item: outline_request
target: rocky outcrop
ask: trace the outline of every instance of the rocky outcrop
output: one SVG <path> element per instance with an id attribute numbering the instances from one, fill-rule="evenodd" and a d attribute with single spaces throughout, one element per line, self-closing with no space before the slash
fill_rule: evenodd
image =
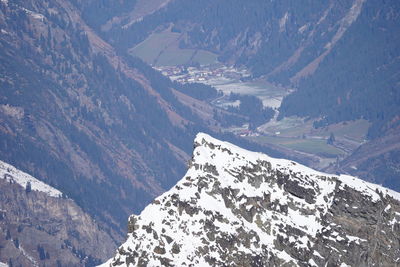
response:
<path id="1" fill-rule="evenodd" d="M 132 215 L 129 220 L 127 241 L 119 247 L 115 256 L 101 266 L 176 266 L 395 266 L 399 265 L 400 233 L 400 194 L 377 185 L 371 184 L 350 176 L 338 176 L 321 173 L 291 161 L 271 158 L 265 155 L 244 150 L 228 143 L 219 141 L 205 134 L 199 134 L 195 141 L 195 147 L 189 169 L 183 179 L 172 189 L 158 198 L 139 215 Z"/>
<path id="2" fill-rule="evenodd" d="M 12 266 L 94 266 L 112 255 L 113 249 L 119 237 L 116 233 L 108 232 L 102 228 L 72 200 L 63 195 L 57 190 L 41 183 L 34 178 L 17 170 L 10 165 L 0 162 L 0 262 L 5 262 Z M 19 182 L 29 179 L 29 185 L 24 187 Z"/>

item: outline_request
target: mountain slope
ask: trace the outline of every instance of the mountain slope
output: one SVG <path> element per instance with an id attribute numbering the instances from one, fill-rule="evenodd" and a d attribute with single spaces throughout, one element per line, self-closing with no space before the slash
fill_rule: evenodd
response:
<path id="1" fill-rule="evenodd" d="M 322 126 L 338 122 L 363 118 L 372 122 L 372 126 L 369 130 L 369 138 L 371 139 L 382 136 L 399 126 L 398 116 L 400 115 L 400 91 L 399 87 L 400 77 L 400 56 L 399 52 L 400 38 L 397 33 L 400 20 L 400 5 L 398 1 L 386 1 L 382 3 L 375 1 L 360 1 L 364 2 L 358 13 L 358 18 L 354 20 L 334 46 L 329 46 L 329 53 L 318 64 L 318 68 L 306 78 L 299 81 L 298 90 L 284 99 L 280 108 L 280 117 L 295 115 L 321 119 L 317 126 Z"/>
<path id="2" fill-rule="evenodd" d="M 119 241 L 119 235 L 114 232 L 108 232 L 100 226 L 72 200 L 67 198 L 59 191 L 10 165 L 0 161 L 0 261 L 5 262 L 12 266 L 92 266 L 106 259 L 107 255 L 111 256 L 114 247 Z"/>
<path id="3" fill-rule="evenodd" d="M 291 0 L 277 1 L 263 1 L 259 0 L 245 3 L 241 1 L 192 1 L 177 0 L 171 2 L 164 8 L 135 23 L 115 25 L 107 33 L 111 40 L 122 47 L 131 47 L 141 41 L 152 32 L 167 28 L 172 23 L 173 31 L 181 34 L 181 47 L 204 49 L 217 53 L 221 61 L 238 65 L 246 65 L 255 76 L 266 75 L 281 82 L 296 81 L 313 74 L 325 57 L 329 55 L 338 42 L 346 35 L 348 30 L 360 15 L 365 5 L 365 0 L 327 1 L 319 3 L 312 1 L 299 2 Z"/>
<path id="4" fill-rule="evenodd" d="M 189 169 L 183 179 L 172 189 L 159 197 L 139 215 L 132 215 L 129 219 L 127 241 L 118 249 L 115 257 L 106 262 L 103 266 L 161 266 L 283 266 L 356 266 L 364 266 L 378 264 L 384 266 L 395 266 L 398 262 L 400 227 L 400 194 L 377 185 L 371 184 L 350 176 L 336 176 L 318 172 L 291 161 L 271 158 L 263 154 L 247 151 L 226 142 L 222 142 L 204 134 L 198 134 L 195 141 L 195 147 Z"/>
<path id="5" fill-rule="evenodd" d="M 193 127 L 202 127 L 204 122 L 178 101 L 171 90 L 172 83 L 141 62 L 119 54 L 86 24 L 79 10 L 69 1 L 30 1 L 0 1 L 0 22 L 1 26 L 0 43 L 0 159 L 36 176 L 66 194 L 99 220 L 120 231 L 124 228 L 124 218 L 133 212 L 141 210 L 149 201 L 174 184 L 177 175 L 183 173 L 194 133 Z"/>
<path id="6" fill-rule="evenodd" d="M 320 119 L 318 126 L 349 120 L 364 118 L 373 123 L 369 133 L 370 138 L 383 136 L 388 129 L 398 126 L 399 104 L 399 49 L 400 41 L 398 31 L 400 8 L 399 2 L 395 0 L 381 2 L 373 0 L 364 0 L 326 1 L 322 2 L 308 1 L 299 2 L 294 0 L 272 1 L 259 0 L 250 2 L 221 0 L 213 1 L 176 0 L 169 3 L 165 7 L 135 23 L 129 24 L 118 24 L 103 34 L 121 49 L 130 49 L 155 32 L 166 31 L 171 28 L 174 34 L 179 33 L 179 48 L 186 48 L 207 50 L 219 55 L 219 60 L 227 64 L 247 67 L 255 77 L 262 77 L 276 83 L 285 84 L 298 90 L 285 98 L 280 109 L 280 118 L 295 115 Z"/>

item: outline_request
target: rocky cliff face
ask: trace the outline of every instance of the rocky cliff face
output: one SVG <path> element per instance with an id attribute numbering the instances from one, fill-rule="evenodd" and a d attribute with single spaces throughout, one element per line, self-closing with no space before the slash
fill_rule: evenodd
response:
<path id="1" fill-rule="evenodd" d="M 10 266 L 92 266 L 106 259 L 108 255 L 112 255 L 112 251 L 119 237 L 116 233 L 107 232 L 102 228 L 72 200 L 68 198 L 59 191 L 39 181 L 33 177 L 16 169 L 12 166 L 0 161 L 0 262 L 6 262 Z"/>
<path id="2" fill-rule="evenodd" d="M 399 265 L 400 245 L 400 194 L 377 185 L 371 184 L 350 176 L 338 176 L 321 173 L 291 161 L 271 158 L 263 154 L 247 151 L 226 142 L 222 142 L 204 134 L 200 134 L 196 137 L 192 161 L 184 178 L 173 188 L 158 198 L 139 215 L 132 215 L 129 219 L 127 241 L 119 247 L 115 256 L 102 266 L 288 266 L 395 266 Z"/>

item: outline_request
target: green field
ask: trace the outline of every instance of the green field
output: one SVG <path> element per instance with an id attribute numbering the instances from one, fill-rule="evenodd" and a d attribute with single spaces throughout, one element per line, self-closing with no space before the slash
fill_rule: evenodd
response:
<path id="1" fill-rule="evenodd" d="M 304 119 L 296 117 L 289 117 L 273 124 L 267 124 L 262 127 L 262 131 L 270 135 L 274 135 L 278 131 L 280 137 L 300 138 L 304 135 L 317 137 L 327 139 L 332 132 L 337 138 L 348 139 L 360 143 L 364 142 L 365 137 L 370 126 L 369 122 L 365 120 L 359 120 L 339 123 L 316 129 L 313 126 L 313 120 L 304 121 Z"/>
<path id="2" fill-rule="evenodd" d="M 300 139 L 292 138 L 261 136 L 256 137 L 249 137 L 250 140 L 263 144 L 273 144 L 304 152 L 321 156 L 329 158 L 333 158 L 344 153 L 343 151 L 333 146 L 327 144 L 326 140 L 316 139 Z"/>
<path id="3" fill-rule="evenodd" d="M 212 64 L 217 62 L 217 55 L 207 51 L 191 49 L 183 49 L 179 48 L 179 43 L 181 36 L 181 34 L 168 31 L 158 33 L 154 33 L 141 43 L 129 50 L 131 54 L 140 58 L 151 65 L 158 66 L 173 66 L 186 64 L 190 62 L 197 62 L 202 65 Z"/>
<path id="4" fill-rule="evenodd" d="M 360 120 L 344 122 L 331 125 L 317 129 L 313 128 L 313 120 L 306 120 L 296 117 L 289 117 L 279 121 L 273 121 L 262 126 L 260 130 L 265 136 L 248 137 L 253 141 L 263 144 L 272 144 L 307 153 L 314 154 L 326 158 L 334 158 L 337 156 L 343 156 L 350 151 L 355 149 L 365 141 L 366 136 L 370 123 L 365 120 Z M 332 132 L 336 140 L 335 142 L 336 146 L 329 145 L 326 140 L 328 139 Z"/>

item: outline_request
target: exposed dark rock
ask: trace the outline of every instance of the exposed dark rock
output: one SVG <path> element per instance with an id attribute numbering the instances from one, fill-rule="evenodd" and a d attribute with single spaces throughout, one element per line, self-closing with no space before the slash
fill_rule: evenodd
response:
<path id="1" fill-rule="evenodd" d="M 166 252 L 164 247 L 163 247 L 158 246 L 154 248 L 154 253 L 161 254 L 165 254 Z"/>

